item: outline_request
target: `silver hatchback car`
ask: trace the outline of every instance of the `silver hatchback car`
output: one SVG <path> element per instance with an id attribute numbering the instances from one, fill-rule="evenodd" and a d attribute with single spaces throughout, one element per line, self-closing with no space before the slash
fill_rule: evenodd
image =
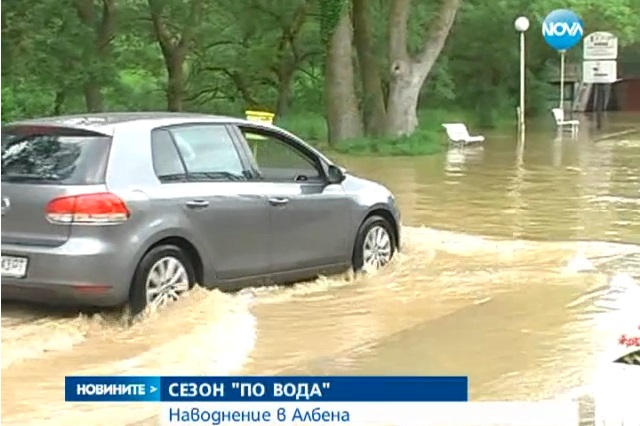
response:
<path id="1" fill-rule="evenodd" d="M 1 299 L 100 307 L 129 305 L 135 314 L 149 305 L 160 305 L 175 299 L 195 285 L 232 290 L 251 285 L 293 282 L 349 269 L 380 268 L 389 262 L 400 245 L 400 214 L 390 191 L 379 184 L 352 176 L 302 140 L 275 126 L 230 117 L 172 113 L 111 113 L 47 118 L 11 123 L 2 127 L 2 284 Z"/>

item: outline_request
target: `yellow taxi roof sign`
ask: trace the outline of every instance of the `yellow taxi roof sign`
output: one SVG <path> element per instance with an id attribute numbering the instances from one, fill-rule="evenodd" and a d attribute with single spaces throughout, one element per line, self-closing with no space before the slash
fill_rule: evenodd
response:
<path id="1" fill-rule="evenodd" d="M 273 125 L 273 121 L 276 114 L 270 112 L 264 111 L 247 110 L 245 113 L 248 120 L 252 121 L 267 122 Z"/>

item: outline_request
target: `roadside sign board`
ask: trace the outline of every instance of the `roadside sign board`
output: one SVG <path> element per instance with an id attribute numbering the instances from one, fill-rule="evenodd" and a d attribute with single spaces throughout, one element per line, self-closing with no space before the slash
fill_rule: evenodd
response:
<path id="1" fill-rule="evenodd" d="M 583 63 L 583 80 L 585 83 L 606 84 L 617 82 L 617 61 L 613 60 L 603 60 L 601 61 L 597 60 L 593 61 L 589 60 L 585 60 Z"/>
<path id="2" fill-rule="evenodd" d="M 607 32 L 595 32 L 586 36 L 583 41 L 583 60 L 613 60 L 617 59 L 618 53 L 618 39 L 614 34 Z"/>

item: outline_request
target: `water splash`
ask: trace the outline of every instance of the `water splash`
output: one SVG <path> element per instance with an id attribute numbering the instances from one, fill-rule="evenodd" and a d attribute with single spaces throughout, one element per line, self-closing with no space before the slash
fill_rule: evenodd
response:
<path id="1" fill-rule="evenodd" d="M 570 273 L 574 273 L 595 271 L 597 269 L 591 260 L 590 260 L 582 254 L 578 254 L 572 259 L 571 259 L 566 267 L 566 272 Z"/>

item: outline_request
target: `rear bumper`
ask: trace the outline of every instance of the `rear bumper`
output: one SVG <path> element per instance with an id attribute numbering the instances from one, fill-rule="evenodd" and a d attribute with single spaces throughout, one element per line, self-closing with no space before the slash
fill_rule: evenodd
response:
<path id="1" fill-rule="evenodd" d="M 47 283 L 48 284 L 11 280 L 2 277 L 2 290 L 1 295 L 2 301 L 13 301 L 26 302 L 58 306 L 81 307 L 113 307 L 123 305 L 126 300 L 122 300 L 120 296 L 107 292 L 79 291 L 72 286 Z"/>
<path id="2" fill-rule="evenodd" d="M 1 300 L 22 301 L 60 305 L 108 307 L 121 305 L 127 301 L 131 279 L 130 264 L 134 255 L 125 248 L 115 247 L 98 240 L 88 239 L 71 239 L 60 247 L 27 246 L 2 244 L 2 255 L 28 257 L 27 275 L 23 278 L 1 277 Z"/>

